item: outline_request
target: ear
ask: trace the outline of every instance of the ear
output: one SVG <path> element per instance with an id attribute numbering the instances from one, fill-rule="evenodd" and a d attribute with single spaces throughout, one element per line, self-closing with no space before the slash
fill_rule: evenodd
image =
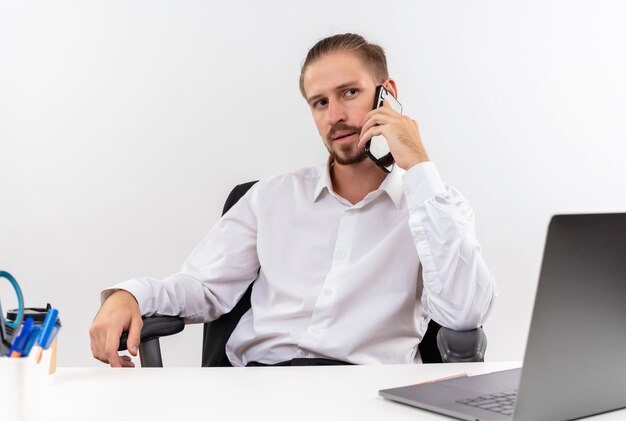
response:
<path id="1" fill-rule="evenodd" d="M 386 79 L 382 84 L 393 96 L 394 98 L 398 99 L 398 89 L 395 80 L 391 79 Z"/>

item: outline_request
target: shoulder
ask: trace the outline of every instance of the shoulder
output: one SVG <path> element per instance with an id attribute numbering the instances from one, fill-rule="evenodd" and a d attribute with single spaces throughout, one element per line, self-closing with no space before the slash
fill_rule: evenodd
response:
<path id="1" fill-rule="evenodd" d="M 309 167 L 303 168 L 287 173 L 269 176 L 256 181 L 251 181 L 237 185 L 231 192 L 223 209 L 223 214 L 240 201 L 248 203 L 253 212 L 258 215 L 260 207 L 268 208 L 273 208 L 273 205 L 290 203 L 312 195 L 320 178 L 323 174 L 324 169 L 321 165 L 320 167 Z"/>
<path id="2" fill-rule="evenodd" d="M 293 191 L 304 191 L 309 190 L 313 191 L 319 180 L 322 175 L 323 166 L 317 167 L 305 167 L 286 173 L 272 176 L 261 179 L 257 184 L 256 190 L 258 190 L 258 194 L 269 195 L 276 193 L 283 193 Z"/>

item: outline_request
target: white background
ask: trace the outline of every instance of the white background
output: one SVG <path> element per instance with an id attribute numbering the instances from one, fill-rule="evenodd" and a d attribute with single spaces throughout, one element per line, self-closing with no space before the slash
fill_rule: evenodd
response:
<path id="1" fill-rule="evenodd" d="M 461 190 L 474 206 L 484 256 L 500 286 L 498 304 L 485 327 L 489 341 L 487 360 L 522 359 L 548 221 L 552 213 L 626 211 L 626 170 L 623 165 L 626 106 L 626 5 L 619 1 L 470 1 L 335 1 L 286 2 L 232 1 L 0 1 L 0 269 L 12 272 L 21 283 L 28 306 L 50 302 L 61 309 L 60 366 L 100 365 L 91 356 L 87 331 L 99 304 L 99 290 L 137 275 L 165 276 L 175 271 L 219 216 L 227 194 L 235 184 L 324 162 L 326 154 L 297 86 L 300 66 L 308 48 L 322 37 L 340 32 L 358 32 L 385 47 L 405 112 L 419 122 L 426 147 L 446 181 Z M 170 366 L 200 366 L 201 326 L 188 326 L 180 336 L 163 340 L 164 362 Z M 4 308 L 14 305 L 6 281 L 0 287 Z"/>

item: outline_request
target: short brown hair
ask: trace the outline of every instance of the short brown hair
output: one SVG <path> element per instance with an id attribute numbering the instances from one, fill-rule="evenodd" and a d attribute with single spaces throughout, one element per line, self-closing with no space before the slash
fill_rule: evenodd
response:
<path id="1" fill-rule="evenodd" d="M 347 51 L 354 52 L 370 69 L 375 78 L 382 82 L 389 77 L 386 58 L 383 48 L 378 45 L 370 43 L 360 35 L 351 33 L 333 35 L 323 39 L 318 42 L 309 50 L 305 60 L 302 65 L 299 83 L 300 90 L 303 96 L 306 98 L 303 83 L 304 74 L 308 66 L 321 57 L 327 54 L 338 51 Z"/>

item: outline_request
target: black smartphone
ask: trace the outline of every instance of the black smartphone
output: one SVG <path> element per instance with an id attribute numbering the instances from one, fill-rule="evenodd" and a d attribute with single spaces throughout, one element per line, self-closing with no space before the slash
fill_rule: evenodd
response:
<path id="1" fill-rule="evenodd" d="M 366 154 L 384 171 L 389 174 L 392 171 L 395 161 L 391 153 L 387 140 L 382 135 L 373 137 L 366 143 L 365 150 Z M 394 110 L 401 114 L 402 112 L 402 106 L 383 85 L 379 85 L 376 89 L 373 107 L 374 110 L 382 106 L 384 99 L 388 101 Z"/>

